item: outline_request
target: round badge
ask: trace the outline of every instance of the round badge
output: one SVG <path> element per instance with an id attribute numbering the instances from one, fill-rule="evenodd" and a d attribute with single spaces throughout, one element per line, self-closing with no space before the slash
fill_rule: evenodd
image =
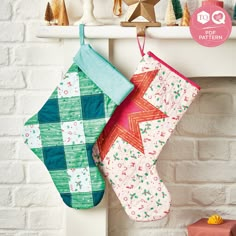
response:
<path id="1" fill-rule="evenodd" d="M 231 19 L 229 15 L 223 8 L 213 5 L 207 5 L 197 9 L 193 14 L 191 18 L 190 27 L 190 31 L 193 38 L 193 39 L 201 45 L 208 47 L 213 47 L 218 46 L 222 44 L 227 40 L 231 33 L 232 28 L 232 24 Z"/>

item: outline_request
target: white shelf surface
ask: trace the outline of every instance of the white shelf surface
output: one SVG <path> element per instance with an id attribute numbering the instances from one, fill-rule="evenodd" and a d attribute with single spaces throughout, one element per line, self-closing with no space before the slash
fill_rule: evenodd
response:
<path id="1" fill-rule="evenodd" d="M 102 26 L 85 26 L 85 38 L 104 39 L 121 39 L 136 38 L 136 27 L 123 27 L 116 25 L 106 25 Z M 150 27 L 146 29 L 146 36 L 151 38 L 162 39 L 193 39 L 190 32 L 189 27 L 184 27 L 178 26 L 168 27 L 164 26 L 162 27 Z M 37 37 L 42 38 L 53 38 L 70 39 L 79 38 L 79 30 L 77 26 L 40 26 L 37 33 Z M 233 26 L 231 34 L 229 39 L 236 39 L 236 26 Z"/>

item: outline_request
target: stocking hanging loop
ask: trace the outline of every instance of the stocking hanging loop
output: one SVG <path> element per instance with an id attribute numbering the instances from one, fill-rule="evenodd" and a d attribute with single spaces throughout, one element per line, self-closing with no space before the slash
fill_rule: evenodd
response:
<path id="1" fill-rule="evenodd" d="M 80 24 L 79 27 L 79 33 L 80 41 L 80 45 L 84 45 L 84 24 Z"/>
<path id="2" fill-rule="evenodd" d="M 144 51 L 145 41 L 146 33 L 145 32 L 147 27 L 160 27 L 161 25 L 161 23 L 159 22 L 120 22 L 121 26 L 126 27 L 136 27 L 137 40 L 138 42 L 139 48 L 142 56 L 144 56 Z M 139 39 L 139 37 L 143 37 L 143 45 L 141 46 Z"/>
<path id="3" fill-rule="evenodd" d="M 144 36 L 141 36 L 143 38 L 143 42 L 141 46 L 140 39 L 140 37 L 138 34 L 137 36 L 137 40 L 140 52 L 143 58 L 144 54 L 145 56 L 144 50 L 145 46 L 145 42 L 146 38 L 144 34 Z"/>

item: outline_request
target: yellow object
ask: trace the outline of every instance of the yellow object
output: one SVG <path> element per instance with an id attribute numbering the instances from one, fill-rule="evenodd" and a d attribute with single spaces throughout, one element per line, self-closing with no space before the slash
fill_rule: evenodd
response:
<path id="1" fill-rule="evenodd" d="M 223 221 L 222 217 L 216 214 L 211 216 L 208 218 L 208 224 L 214 224 L 215 225 L 224 223 L 223 222 Z"/>
<path id="2" fill-rule="evenodd" d="M 113 14 L 117 16 L 121 16 L 122 14 L 122 0 L 114 0 L 113 10 Z"/>
<path id="3" fill-rule="evenodd" d="M 53 13 L 55 19 L 58 20 L 60 12 L 61 2 L 60 0 L 51 0 L 51 5 Z"/>
<path id="4" fill-rule="evenodd" d="M 67 26 L 69 25 L 69 21 L 66 8 L 65 2 L 66 1 L 62 0 L 61 5 L 60 12 L 59 14 L 58 25 L 63 26 Z"/>
<path id="5" fill-rule="evenodd" d="M 184 7 L 183 16 L 181 22 L 181 26 L 189 26 L 190 24 L 190 18 L 191 20 L 190 11 L 189 13 L 187 2 L 186 2 Z"/>

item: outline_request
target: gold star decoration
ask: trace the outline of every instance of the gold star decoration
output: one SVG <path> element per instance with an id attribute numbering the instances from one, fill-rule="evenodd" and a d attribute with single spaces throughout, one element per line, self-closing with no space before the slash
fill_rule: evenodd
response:
<path id="1" fill-rule="evenodd" d="M 122 0 L 128 5 L 127 16 L 127 21 L 130 22 L 140 16 L 144 17 L 147 21 L 152 22 L 156 22 L 155 12 L 154 7 L 160 0 Z"/>

